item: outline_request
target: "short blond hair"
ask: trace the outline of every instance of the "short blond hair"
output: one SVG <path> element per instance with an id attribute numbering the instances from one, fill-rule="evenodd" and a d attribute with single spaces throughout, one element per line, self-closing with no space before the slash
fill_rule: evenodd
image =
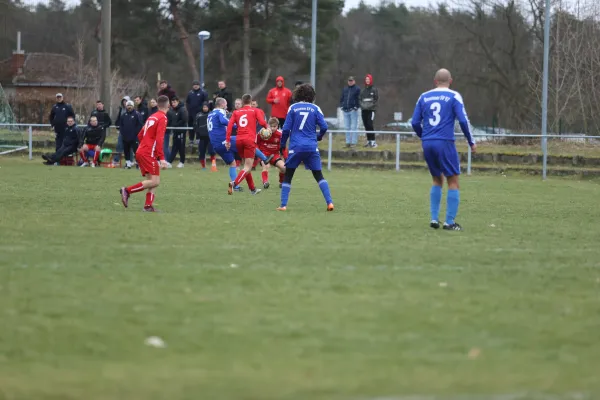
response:
<path id="1" fill-rule="evenodd" d="M 272 117 L 268 120 L 268 124 L 269 126 L 271 125 L 275 125 L 279 126 L 279 120 L 277 118 L 273 117 Z"/>

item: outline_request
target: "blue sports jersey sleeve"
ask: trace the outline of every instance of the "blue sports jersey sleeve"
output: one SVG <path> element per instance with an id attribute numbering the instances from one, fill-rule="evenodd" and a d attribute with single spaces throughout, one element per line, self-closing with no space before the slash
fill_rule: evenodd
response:
<path id="1" fill-rule="evenodd" d="M 289 110 L 283 129 L 284 135 L 289 132 L 290 143 L 289 146 L 290 151 L 317 151 L 317 125 L 320 129 L 319 134 L 326 132 L 327 126 L 320 108 L 313 103 L 300 102 L 292 105 Z"/>
<path id="2" fill-rule="evenodd" d="M 423 129 L 422 126 L 423 117 L 422 116 L 421 97 L 420 97 L 416 104 L 414 112 L 411 120 L 411 124 L 413 128 L 413 129 L 419 138 L 422 136 Z"/>
<path id="3" fill-rule="evenodd" d="M 459 122 L 462 131 L 469 145 L 472 146 L 473 142 L 472 137 L 470 132 L 468 116 L 467 115 L 462 98 L 458 93 L 454 100 L 453 108 L 456 116 Z"/>
<path id="4" fill-rule="evenodd" d="M 327 123 L 324 118 L 324 116 L 321 110 L 317 107 L 318 108 L 317 115 L 317 125 L 319 126 L 320 130 L 318 135 L 317 136 L 317 141 L 321 141 L 323 137 L 327 131 L 328 128 Z"/>

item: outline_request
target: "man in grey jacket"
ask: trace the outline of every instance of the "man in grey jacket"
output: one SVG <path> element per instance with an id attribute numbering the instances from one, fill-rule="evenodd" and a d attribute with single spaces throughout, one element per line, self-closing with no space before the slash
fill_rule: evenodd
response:
<path id="1" fill-rule="evenodd" d="M 365 129 L 367 132 L 367 142 L 364 146 L 373 148 L 377 147 L 374 133 L 369 133 L 374 131 L 374 120 L 379 98 L 378 91 L 373 85 L 373 79 L 371 74 L 367 74 L 365 78 L 365 88 L 361 91 L 360 98 L 360 104 L 362 112 L 362 119 Z"/>

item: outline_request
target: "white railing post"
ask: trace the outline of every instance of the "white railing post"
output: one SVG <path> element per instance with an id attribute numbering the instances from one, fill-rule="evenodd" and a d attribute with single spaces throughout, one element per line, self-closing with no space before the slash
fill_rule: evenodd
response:
<path id="1" fill-rule="evenodd" d="M 328 132 L 328 158 L 327 167 L 328 171 L 331 171 L 332 157 L 332 132 Z"/>
<path id="2" fill-rule="evenodd" d="M 399 171 L 400 169 L 400 135 L 398 132 L 396 135 L 396 171 Z"/>
<path id="3" fill-rule="evenodd" d="M 28 130 L 29 148 L 29 160 L 31 160 L 33 159 L 32 152 L 32 144 L 33 146 L 32 139 L 32 127 L 33 126 L 29 125 Z"/>
<path id="4" fill-rule="evenodd" d="M 467 175 L 471 176 L 471 169 L 472 157 L 472 153 L 471 146 L 468 146 L 468 153 L 467 170 Z"/>

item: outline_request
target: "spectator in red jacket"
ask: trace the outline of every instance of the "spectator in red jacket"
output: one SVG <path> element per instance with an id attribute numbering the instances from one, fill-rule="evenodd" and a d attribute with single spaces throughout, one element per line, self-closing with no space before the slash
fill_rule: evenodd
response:
<path id="1" fill-rule="evenodd" d="M 267 103 L 272 104 L 271 116 L 276 118 L 279 120 L 280 126 L 283 126 L 288 110 L 291 105 L 292 97 L 292 93 L 289 89 L 284 86 L 284 79 L 281 75 L 276 78 L 276 87 L 271 89 L 268 93 L 267 98 Z"/>

